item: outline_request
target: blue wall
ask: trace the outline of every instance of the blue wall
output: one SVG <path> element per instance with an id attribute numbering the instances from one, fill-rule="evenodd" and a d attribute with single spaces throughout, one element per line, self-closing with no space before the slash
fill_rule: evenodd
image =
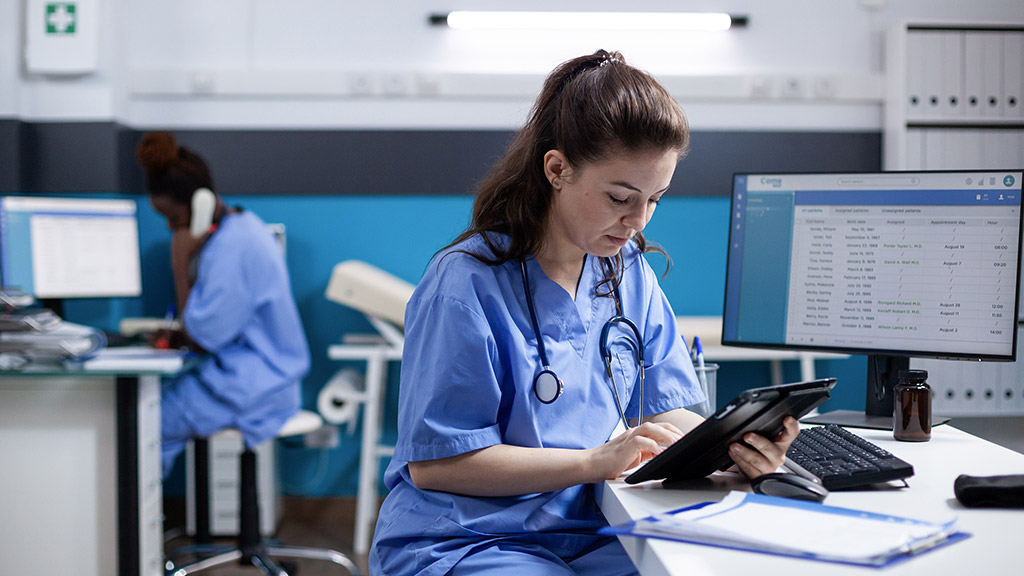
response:
<path id="1" fill-rule="evenodd" d="M 287 257 L 293 287 L 312 352 L 312 368 L 303 385 L 304 406 L 315 410 L 317 393 L 337 369 L 347 365 L 363 370 L 359 363 L 346 364 L 326 359 L 327 346 L 340 342 L 343 334 L 373 332 L 361 314 L 323 298 L 333 265 L 347 259 L 360 259 L 416 284 L 434 252 L 448 243 L 468 224 L 473 199 L 468 196 L 371 196 L 255 195 L 225 197 L 229 203 L 241 205 L 259 215 L 265 221 L 285 224 L 287 235 Z M 721 315 L 728 227 L 729 198 L 718 197 L 665 197 L 645 234 L 672 256 L 673 267 L 661 283 L 678 315 Z M 140 239 L 143 262 L 143 298 L 129 299 L 67 301 L 64 308 L 68 319 L 113 330 L 123 316 L 162 316 L 174 292 L 168 263 L 170 233 L 144 197 L 137 197 L 140 211 Z M 359 433 L 349 436 L 343 427 L 340 446 L 324 452 L 286 443 L 279 453 L 284 492 L 293 495 L 355 495 L 358 475 Z M 865 360 L 818 361 L 817 373 L 841 378 L 826 409 L 863 409 Z M 766 362 L 735 362 L 721 367 L 718 377 L 718 398 L 724 401 L 746 388 L 769 385 L 769 368 Z M 393 441 L 396 431 L 398 364 L 393 362 L 386 405 L 384 439 Z M 167 485 L 169 495 L 180 492 L 181 463 Z M 784 367 L 785 381 L 799 380 L 799 366 L 789 361 Z M 660 256 L 650 257 L 656 271 L 664 269 L 665 260 Z"/>

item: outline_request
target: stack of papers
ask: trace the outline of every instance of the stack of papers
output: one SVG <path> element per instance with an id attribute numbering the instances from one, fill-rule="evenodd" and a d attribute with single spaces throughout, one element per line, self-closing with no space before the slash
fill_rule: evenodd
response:
<path id="1" fill-rule="evenodd" d="M 47 320 L 47 325 L 38 330 L 0 331 L 0 352 L 19 354 L 34 361 L 50 361 L 68 359 L 86 358 L 100 350 L 107 344 L 102 332 L 90 327 L 62 321 L 54 315 L 52 320 Z"/>
<path id="2" fill-rule="evenodd" d="M 777 497 L 732 491 L 722 501 L 674 511 L 603 529 L 604 533 L 659 538 L 819 560 L 870 566 L 883 566 L 901 559 L 968 536 L 955 530 L 955 518 L 939 523 L 890 516 Z"/>
<path id="3" fill-rule="evenodd" d="M 132 372 L 154 372 L 171 373 L 179 371 L 183 368 L 188 354 L 182 350 L 174 350 L 156 349 L 145 346 L 138 347 L 124 347 L 106 348 L 100 351 L 94 356 L 80 363 L 81 369 L 92 371 L 117 371 L 122 370 Z"/>

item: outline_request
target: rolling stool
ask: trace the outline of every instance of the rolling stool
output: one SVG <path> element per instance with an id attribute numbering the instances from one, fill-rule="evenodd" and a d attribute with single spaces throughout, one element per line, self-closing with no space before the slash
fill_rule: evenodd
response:
<path id="1" fill-rule="evenodd" d="M 233 548 L 218 548 L 219 553 L 180 567 L 175 567 L 169 562 L 167 568 L 168 576 L 184 576 L 237 560 L 242 565 L 251 564 L 268 576 L 289 576 L 272 557 L 309 559 L 330 561 L 344 568 L 353 576 L 360 576 L 358 568 L 347 556 L 335 550 L 288 546 L 272 546 L 265 543 L 260 533 L 259 524 L 256 454 L 246 445 L 240 459 L 240 501 L 239 534 L 237 546 Z M 300 410 L 283 425 L 276 437 L 284 437 L 310 433 L 322 427 L 324 422 L 319 415 L 310 411 Z M 197 537 L 201 541 L 209 538 L 208 490 L 204 487 L 197 500 Z M 197 488 L 207 482 L 207 478 L 197 476 Z"/>

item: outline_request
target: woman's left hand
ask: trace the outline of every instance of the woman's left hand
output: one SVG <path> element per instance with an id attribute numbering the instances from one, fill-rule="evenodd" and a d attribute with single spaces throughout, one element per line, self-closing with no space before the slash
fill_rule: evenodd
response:
<path id="1" fill-rule="evenodd" d="M 764 474 L 775 472 L 785 461 L 787 450 L 799 433 L 798 420 L 788 415 L 784 421 L 784 428 L 773 441 L 754 433 L 744 435 L 743 440 L 748 446 L 738 443 L 730 445 L 729 455 L 740 470 L 747 476 L 752 479 Z"/>

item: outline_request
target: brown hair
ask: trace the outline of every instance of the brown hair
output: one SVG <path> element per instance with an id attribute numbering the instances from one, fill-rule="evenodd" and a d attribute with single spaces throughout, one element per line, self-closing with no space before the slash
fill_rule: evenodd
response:
<path id="1" fill-rule="evenodd" d="M 197 153 L 183 146 L 179 146 L 174 136 L 166 132 L 149 132 L 144 135 L 136 150 L 137 161 L 147 174 L 146 184 L 148 192 L 155 196 L 168 196 L 177 204 L 189 204 L 195 190 L 203 187 L 214 190 L 212 175 L 208 165 Z"/>
<path id="2" fill-rule="evenodd" d="M 480 183 L 475 199 L 471 224 L 447 249 L 479 233 L 493 255 L 470 254 L 489 265 L 499 265 L 510 260 L 520 260 L 539 249 L 551 202 L 552 188 L 544 173 L 543 158 L 549 150 L 561 150 L 571 167 L 601 160 L 618 151 L 677 150 L 681 159 L 689 148 L 689 128 L 684 112 L 675 100 L 651 75 L 627 64 L 620 52 L 599 51 L 564 62 L 549 75 L 524 127 L 514 136 L 503 155 Z M 621 276 L 622 260 L 621 253 L 610 259 L 602 259 L 605 277 L 601 284 L 617 285 Z M 649 247 L 639 231 L 633 239 L 641 252 L 654 251 L 664 253 L 659 247 Z M 510 237 L 507 246 L 495 242 L 487 233 L 500 233 Z"/>

